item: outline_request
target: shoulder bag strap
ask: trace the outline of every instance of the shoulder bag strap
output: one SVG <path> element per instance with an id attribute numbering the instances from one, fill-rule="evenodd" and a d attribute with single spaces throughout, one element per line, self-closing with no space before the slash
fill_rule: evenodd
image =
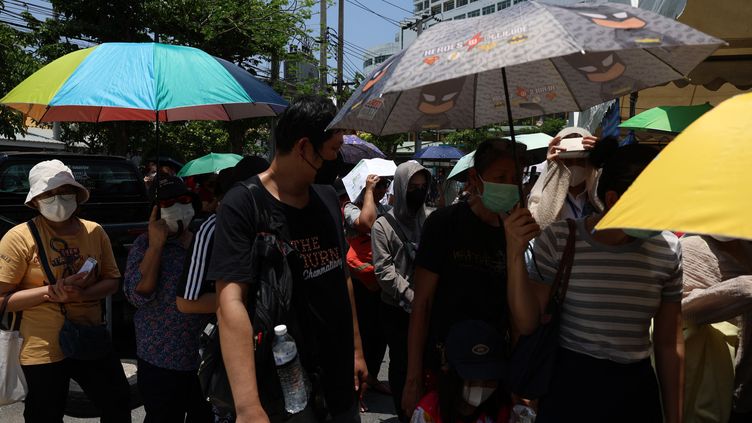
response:
<path id="1" fill-rule="evenodd" d="M 51 285 L 57 283 L 46 255 L 46 252 L 37 227 L 32 219 L 26 222 L 27 224 L 37 247 L 39 260 L 44 270 L 47 279 L 46 284 Z M 60 302 L 60 307 L 61 313 L 65 316 L 67 316 L 66 307 Z"/>
<path id="2" fill-rule="evenodd" d="M 383 216 L 387 222 L 392 228 L 395 232 L 397 236 L 404 245 L 410 242 L 407 237 L 403 231 L 401 226 L 394 216 L 386 212 Z"/>
<path id="3" fill-rule="evenodd" d="M 551 291 L 545 314 L 549 316 L 560 310 L 565 298 L 568 287 L 571 270 L 573 263 L 575 248 L 576 232 L 577 230 L 575 221 L 571 219 L 567 219 L 569 231 L 566 245 L 553 283 L 551 287 Z"/>
<path id="4" fill-rule="evenodd" d="M 39 259 L 44 271 L 47 278 L 46 282 L 48 285 L 53 284 L 56 282 L 55 278 L 48 261 L 43 243 L 37 227 L 32 219 L 26 222 L 34 240 L 38 251 L 38 255 Z"/>
<path id="5" fill-rule="evenodd" d="M 7 292 L 0 306 L 0 329 L 4 330 L 17 331 L 20 329 L 20 320 L 22 315 L 22 311 L 12 312 L 14 318 L 9 318 L 7 328 L 5 325 L 5 316 L 8 303 L 10 298 L 17 290 L 17 289 Z"/>

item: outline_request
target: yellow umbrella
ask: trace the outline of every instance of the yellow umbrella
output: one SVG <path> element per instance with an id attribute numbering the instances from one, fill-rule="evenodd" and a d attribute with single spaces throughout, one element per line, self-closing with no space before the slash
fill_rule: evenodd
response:
<path id="1" fill-rule="evenodd" d="M 597 225 L 595 229 L 624 228 L 666 230 L 680 232 L 721 235 L 729 237 L 752 239 L 752 111 L 752 94 L 743 94 L 725 101 L 699 118 L 677 136 L 641 174 L 615 205 Z"/>

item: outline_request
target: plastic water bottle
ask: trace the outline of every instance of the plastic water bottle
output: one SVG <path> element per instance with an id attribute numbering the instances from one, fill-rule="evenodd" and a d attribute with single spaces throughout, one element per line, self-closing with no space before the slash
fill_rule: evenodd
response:
<path id="1" fill-rule="evenodd" d="M 276 335 L 272 348 L 274 359 L 283 393 L 285 402 L 285 408 L 288 413 L 294 414 L 300 412 L 306 407 L 309 395 L 310 385 L 307 381 L 305 372 L 300 363 L 295 342 L 293 338 L 288 334 L 286 325 L 278 325 L 274 329 Z"/>

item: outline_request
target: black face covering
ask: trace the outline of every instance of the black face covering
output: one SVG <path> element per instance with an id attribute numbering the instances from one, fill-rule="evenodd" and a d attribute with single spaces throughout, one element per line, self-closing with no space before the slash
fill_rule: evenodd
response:
<path id="1" fill-rule="evenodd" d="M 417 189 L 413 191 L 408 191 L 406 194 L 406 199 L 407 205 L 410 211 L 414 213 L 424 204 L 428 190 L 426 187 L 421 189 Z"/>
<path id="2" fill-rule="evenodd" d="M 323 164 L 318 170 L 315 179 L 314 183 L 319 184 L 324 184 L 329 185 L 333 184 L 337 177 L 338 176 L 345 176 L 339 174 L 343 164 L 342 159 L 340 154 L 338 153 L 337 159 L 333 160 L 324 160 Z"/>

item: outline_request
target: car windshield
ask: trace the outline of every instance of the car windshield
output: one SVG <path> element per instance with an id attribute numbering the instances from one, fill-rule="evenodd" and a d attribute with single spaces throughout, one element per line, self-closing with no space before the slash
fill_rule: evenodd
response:
<path id="1" fill-rule="evenodd" d="M 87 163 L 67 163 L 74 174 L 76 180 L 88 189 L 90 193 L 90 202 L 99 199 L 105 199 L 109 197 L 138 196 L 143 192 L 143 182 L 133 168 L 124 163 L 113 162 Z M 28 174 L 30 169 L 37 163 L 31 161 L 8 164 L 0 173 L 0 194 L 27 194 L 29 190 Z"/>

